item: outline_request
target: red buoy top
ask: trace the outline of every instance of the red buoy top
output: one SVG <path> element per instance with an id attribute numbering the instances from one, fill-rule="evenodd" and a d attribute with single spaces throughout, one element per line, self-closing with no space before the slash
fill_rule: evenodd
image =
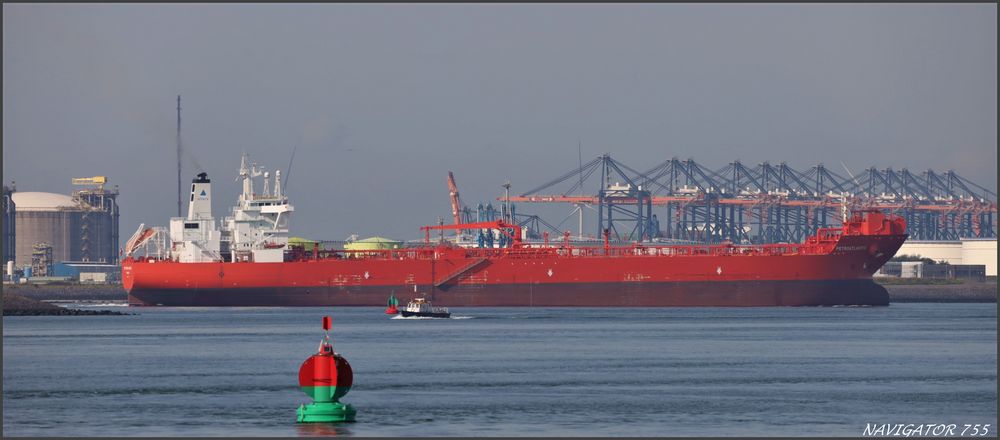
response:
<path id="1" fill-rule="evenodd" d="M 353 374 L 350 364 L 340 354 L 329 354 L 331 355 L 316 354 L 307 359 L 300 368 L 299 375 L 299 386 L 304 392 L 318 402 L 329 401 L 335 401 L 347 394 L 353 383 Z"/>
<path id="2" fill-rule="evenodd" d="M 329 341 L 329 335 L 326 334 L 318 349 L 318 353 L 311 356 L 301 365 L 299 373 L 299 387 L 317 402 L 324 402 L 335 401 L 346 394 L 352 385 L 353 379 L 353 373 L 348 361 L 334 351 Z M 328 315 L 322 318 L 324 330 L 328 331 L 331 326 L 331 319 Z"/>

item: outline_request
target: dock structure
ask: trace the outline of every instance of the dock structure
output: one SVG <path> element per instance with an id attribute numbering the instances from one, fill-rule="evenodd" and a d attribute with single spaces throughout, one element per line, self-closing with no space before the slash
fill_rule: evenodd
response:
<path id="1" fill-rule="evenodd" d="M 565 203 L 574 205 L 582 226 L 583 207 L 593 208 L 597 215 L 596 237 L 601 237 L 605 229 L 617 241 L 644 241 L 657 238 L 705 242 L 764 243 L 799 242 L 820 228 L 838 225 L 847 211 L 876 208 L 905 217 L 911 238 L 918 240 L 957 240 L 965 238 L 996 238 L 997 194 L 959 175 L 953 170 L 941 172 L 930 169 L 919 172 L 902 169 L 870 167 L 855 175 L 845 168 L 850 177 L 845 177 L 827 168 L 821 163 L 804 170 L 795 169 L 783 162 L 774 165 L 766 161 L 750 167 L 737 160 L 717 169 L 708 168 L 691 159 L 670 158 L 644 171 L 639 171 L 604 154 L 552 180 L 508 199 L 512 203 Z"/>
<path id="2" fill-rule="evenodd" d="M 72 184 L 81 188 L 73 191 L 73 197 L 79 204 L 81 208 L 79 236 L 80 240 L 80 261 L 103 261 L 113 263 L 118 263 L 119 220 L 120 214 L 117 199 L 119 192 L 117 184 L 113 189 L 104 187 L 108 180 L 106 176 L 72 178 Z"/>

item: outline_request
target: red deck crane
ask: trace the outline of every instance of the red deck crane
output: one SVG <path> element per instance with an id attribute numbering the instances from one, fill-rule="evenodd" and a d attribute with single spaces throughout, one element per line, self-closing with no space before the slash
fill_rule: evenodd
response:
<path id="1" fill-rule="evenodd" d="M 457 225 L 462 223 L 461 218 L 461 204 L 457 187 L 453 174 L 450 170 L 448 173 L 448 182 L 449 192 L 454 223 Z"/>
<path id="2" fill-rule="evenodd" d="M 462 223 L 461 214 L 462 207 L 456 183 L 452 172 L 448 171 L 448 185 L 454 224 L 457 225 Z M 460 239 L 463 231 L 459 228 L 456 232 L 456 239 Z"/>

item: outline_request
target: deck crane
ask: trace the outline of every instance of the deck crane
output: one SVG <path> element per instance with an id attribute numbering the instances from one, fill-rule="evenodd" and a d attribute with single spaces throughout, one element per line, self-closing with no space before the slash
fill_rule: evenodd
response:
<path id="1" fill-rule="evenodd" d="M 462 207 L 456 183 L 452 172 L 448 171 L 448 182 L 449 192 L 454 223 L 456 225 L 462 224 L 461 213 Z M 456 238 L 461 239 L 462 230 L 456 230 Z"/>

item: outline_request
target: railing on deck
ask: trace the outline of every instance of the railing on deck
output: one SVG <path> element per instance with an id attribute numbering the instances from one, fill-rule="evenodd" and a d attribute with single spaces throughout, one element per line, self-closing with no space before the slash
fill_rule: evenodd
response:
<path id="1" fill-rule="evenodd" d="M 551 256 L 580 258 L 642 256 L 653 257 L 676 256 L 705 256 L 709 257 L 726 256 L 771 255 L 812 255 L 829 253 L 833 248 L 840 233 L 833 233 L 799 244 L 734 245 L 730 244 L 714 245 L 681 245 L 659 246 L 640 245 L 607 247 L 577 247 L 561 245 L 551 245 L 547 247 L 537 247 L 527 246 L 515 248 L 467 248 L 439 246 L 381 250 L 321 250 L 314 256 L 312 251 L 298 249 L 289 252 L 290 261 L 337 259 L 352 260 L 429 260 L 443 258 L 531 259 Z"/>
<path id="2" fill-rule="evenodd" d="M 577 247 L 564 244 L 552 244 L 545 246 L 527 244 L 518 247 L 498 248 L 466 248 L 441 245 L 379 250 L 329 250 L 316 248 L 310 249 L 296 247 L 286 251 L 286 261 L 300 261 L 342 259 L 347 261 L 366 260 L 433 260 L 442 258 L 503 259 L 532 259 L 556 256 L 563 258 L 634 257 L 704 256 L 709 257 L 762 255 L 766 256 L 783 255 L 818 255 L 830 253 L 844 234 L 844 230 L 840 228 L 820 228 L 815 235 L 808 238 L 804 243 L 784 244 L 739 245 L 729 244 L 703 245 L 649 245 Z M 148 258 L 135 258 L 136 261 L 162 259 Z"/>

